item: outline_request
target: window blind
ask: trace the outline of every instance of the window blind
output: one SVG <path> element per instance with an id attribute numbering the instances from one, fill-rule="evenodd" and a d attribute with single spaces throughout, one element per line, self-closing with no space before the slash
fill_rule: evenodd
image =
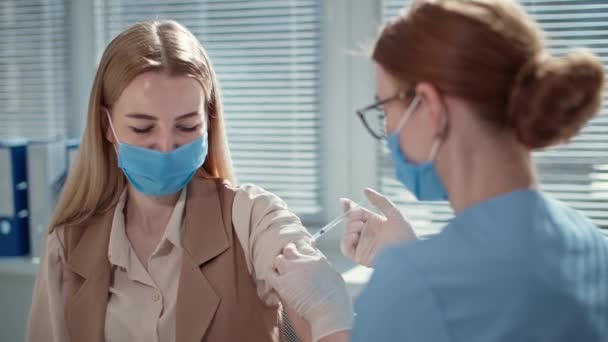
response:
<path id="1" fill-rule="evenodd" d="M 69 42 L 67 33 L 68 27 L 68 11 L 67 0 L 5 0 L 0 2 L 0 119 L 0 138 L 9 138 L 20 137 L 42 139 L 52 137 L 64 137 L 66 133 L 67 71 L 68 64 Z"/>
<path id="2" fill-rule="evenodd" d="M 99 53 L 114 36 L 135 22 L 150 19 L 174 19 L 190 29 L 200 40 L 208 52 L 217 74 L 221 89 L 230 148 L 239 182 L 249 182 L 259 185 L 283 198 L 293 210 L 305 220 L 314 220 L 321 212 L 319 162 L 319 51 L 320 47 L 319 26 L 319 4 L 317 0 L 271 0 L 237 1 L 213 0 L 143 0 L 96 0 L 96 11 Z"/>
<path id="3" fill-rule="evenodd" d="M 536 153 L 534 157 L 539 171 L 539 176 L 542 190 L 567 203 L 593 220 L 601 228 L 608 230 L 608 99 L 604 99 L 604 106 L 599 114 L 584 130 L 567 145 Z M 577 48 L 588 48 L 601 57 L 604 65 L 608 65 L 608 4 L 603 0 L 525 0 L 520 2 L 539 23 L 546 34 L 548 48 L 555 55 L 561 55 Z M 379 158 L 380 168 L 380 189 L 390 196 L 412 219 L 423 235 L 437 232 L 453 215 L 447 204 L 413 202 L 411 197 L 395 179 L 393 165 L 386 148 L 380 147 L 382 151 Z M 410 0 L 384 0 L 382 9 L 385 22 L 399 13 L 402 8 L 410 4 Z"/>

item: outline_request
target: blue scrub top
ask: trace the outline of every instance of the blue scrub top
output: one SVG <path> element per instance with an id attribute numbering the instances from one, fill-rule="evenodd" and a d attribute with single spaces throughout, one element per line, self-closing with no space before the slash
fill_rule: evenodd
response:
<path id="1" fill-rule="evenodd" d="M 576 211 L 542 193 L 529 190 L 521 190 L 502 195 L 474 206 L 457 215 L 440 234 L 430 239 L 411 242 L 385 249 L 378 257 L 374 273 L 366 289 L 358 300 L 355 309 L 357 316 L 352 334 L 352 341 L 472 342 L 521 341 L 581 342 L 608 341 L 608 241 L 589 220 Z"/>

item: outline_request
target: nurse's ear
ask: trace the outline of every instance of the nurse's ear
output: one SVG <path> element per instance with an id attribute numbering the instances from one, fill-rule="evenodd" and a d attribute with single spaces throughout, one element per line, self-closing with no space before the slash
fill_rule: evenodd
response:
<path id="1" fill-rule="evenodd" d="M 440 93 L 435 86 L 426 82 L 421 82 L 416 87 L 416 94 L 421 97 L 421 108 L 425 118 L 431 126 L 431 132 L 433 137 L 435 137 L 446 133 L 447 123 L 447 107 Z"/>
<path id="2" fill-rule="evenodd" d="M 100 109 L 101 120 L 102 130 L 107 141 L 111 143 L 111 144 L 115 144 L 116 143 L 116 139 L 112 128 L 110 120 L 111 120 L 111 115 L 109 110 L 107 107 L 101 106 Z"/>

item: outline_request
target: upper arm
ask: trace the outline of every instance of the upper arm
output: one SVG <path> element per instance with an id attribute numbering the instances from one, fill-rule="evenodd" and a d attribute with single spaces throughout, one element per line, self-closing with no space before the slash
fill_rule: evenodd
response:
<path id="1" fill-rule="evenodd" d="M 35 284 L 28 324 L 27 340 L 31 342 L 38 341 L 65 341 L 64 307 L 63 288 L 63 273 L 65 258 L 60 229 L 55 229 L 47 238 L 44 253 L 40 265 Z"/>
<path id="2" fill-rule="evenodd" d="M 423 275 L 410 264 L 407 259 L 394 248 L 389 248 L 379 256 L 372 279 L 356 304 L 356 316 L 352 337 L 352 342 L 377 340 L 384 341 L 449 341 L 443 318 L 437 301 L 432 291 L 426 283 Z"/>
<path id="3" fill-rule="evenodd" d="M 234 227 L 246 257 L 249 270 L 256 283 L 259 296 L 268 304 L 278 304 L 278 298 L 272 294 L 272 290 L 266 280 L 268 275 L 272 272 L 275 258 L 280 254 L 283 247 L 289 242 L 310 241 L 311 236 L 296 215 L 290 211 L 284 201 L 277 196 L 253 185 L 243 185 L 238 189 L 234 200 L 232 214 Z"/>

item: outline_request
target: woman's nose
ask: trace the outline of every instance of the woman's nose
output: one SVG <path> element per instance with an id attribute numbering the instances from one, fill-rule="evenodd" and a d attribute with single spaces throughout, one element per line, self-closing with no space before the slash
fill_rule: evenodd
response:
<path id="1" fill-rule="evenodd" d="M 155 149 L 161 152 L 168 152 L 172 150 L 176 147 L 174 138 L 167 132 L 162 132 L 157 138 L 157 140 L 155 144 Z"/>

